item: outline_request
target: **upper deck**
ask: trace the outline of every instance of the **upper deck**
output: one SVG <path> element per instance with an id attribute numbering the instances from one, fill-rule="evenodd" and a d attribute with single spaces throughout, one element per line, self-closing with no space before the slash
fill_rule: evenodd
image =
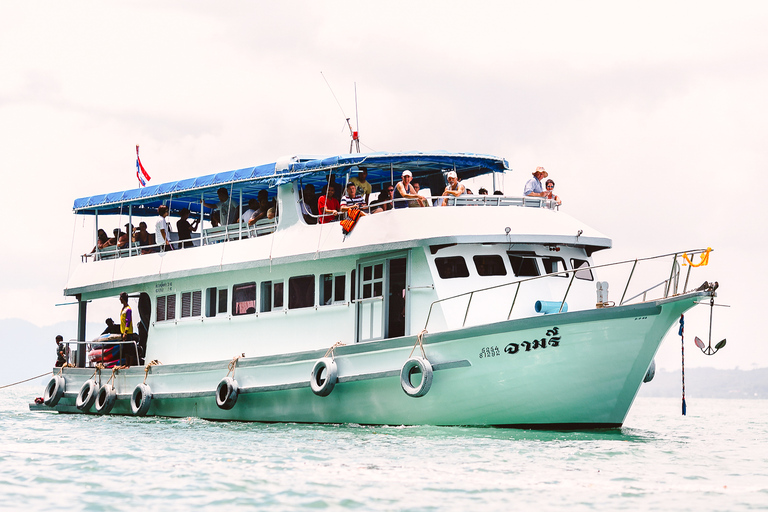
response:
<path id="1" fill-rule="evenodd" d="M 142 218 L 157 217 L 157 208 L 164 203 L 169 209 L 171 218 L 178 217 L 181 208 L 188 208 L 194 217 L 202 218 L 203 229 L 194 234 L 194 247 L 178 251 L 145 254 L 147 247 L 139 247 L 131 240 L 124 249 L 111 248 L 97 252 L 82 265 L 70 277 L 65 294 L 72 295 L 86 291 L 109 290 L 124 284 L 211 272 L 354 254 L 363 254 L 417 246 L 465 242 L 563 244 L 584 247 L 588 253 L 611 246 L 609 239 L 558 210 L 552 201 L 528 197 L 469 195 L 459 197 L 451 207 L 409 208 L 392 210 L 363 217 L 350 235 L 344 236 L 338 222 L 311 225 L 302 214 L 302 190 L 311 183 L 319 194 L 323 185 L 334 181 L 338 188 L 356 174 L 357 169 L 365 167 L 375 195 L 384 184 L 398 183 L 403 170 L 409 169 L 422 187 L 435 191 L 435 200 L 445 186 L 445 174 L 454 170 L 461 179 L 510 170 L 506 160 L 483 155 L 435 153 L 378 153 L 347 155 L 322 159 L 297 157 L 271 164 L 138 189 L 82 198 L 75 201 L 74 213 L 96 215 L 94 235 L 100 222 L 114 228 L 113 216 L 120 215 L 117 225 L 129 224 L 136 227 Z M 203 203 L 216 204 L 216 191 L 222 187 L 227 189 L 241 216 L 250 200 L 264 189 L 276 200 L 279 213 L 275 219 L 261 221 L 250 228 L 244 222 L 210 228 L 211 209 L 201 207 Z M 153 232 L 153 222 L 147 222 L 149 231 Z M 111 216 L 105 223 L 103 215 Z"/>

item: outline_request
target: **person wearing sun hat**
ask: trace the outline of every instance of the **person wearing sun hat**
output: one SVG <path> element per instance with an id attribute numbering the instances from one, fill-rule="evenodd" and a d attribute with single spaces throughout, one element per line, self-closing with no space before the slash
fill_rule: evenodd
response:
<path id="1" fill-rule="evenodd" d="M 540 179 L 547 178 L 548 174 L 543 167 L 539 166 L 533 173 L 533 177 L 525 184 L 524 191 L 525 196 L 540 197 L 544 197 L 548 194 L 543 189 Z"/>

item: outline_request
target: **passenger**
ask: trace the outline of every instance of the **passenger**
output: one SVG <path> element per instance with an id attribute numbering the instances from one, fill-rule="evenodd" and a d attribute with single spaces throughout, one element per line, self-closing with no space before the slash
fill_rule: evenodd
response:
<path id="1" fill-rule="evenodd" d="M 460 196 L 466 193 L 465 186 L 458 182 L 457 175 L 455 171 L 450 171 L 447 175 L 448 184 L 445 189 L 442 195 L 444 198 L 441 205 L 444 206 L 455 203 L 455 201 L 448 201 L 451 197 L 455 198 Z"/>
<path id="2" fill-rule="evenodd" d="M 57 345 L 56 351 L 57 359 L 55 365 L 57 367 L 61 367 L 67 363 L 68 348 L 66 344 L 64 343 L 62 334 L 55 337 L 55 341 Z"/>
<path id="3" fill-rule="evenodd" d="M 117 249 L 124 249 L 128 248 L 129 238 L 128 232 L 124 232 L 117 230 L 119 234 L 117 240 Z M 126 229 L 130 229 L 130 224 L 126 224 Z"/>
<path id="4" fill-rule="evenodd" d="M 334 197 L 335 193 L 335 188 L 333 184 L 327 185 L 327 192 L 318 199 L 318 211 L 323 216 L 319 217 L 318 223 L 321 224 L 333 222 L 339 213 L 340 204 L 338 200 Z M 324 193 L 326 188 L 324 187 Z"/>
<path id="5" fill-rule="evenodd" d="M 101 335 L 103 336 L 113 334 L 121 334 L 120 326 L 115 324 L 112 318 L 108 318 L 104 321 L 107 326 Z"/>
<path id="6" fill-rule="evenodd" d="M 252 215 L 258 210 L 259 204 L 257 198 L 251 198 L 248 202 L 248 208 L 241 217 L 241 223 L 248 223 Z"/>
<path id="7" fill-rule="evenodd" d="M 267 218 L 267 213 L 270 207 L 268 197 L 268 193 L 266 189 L 261 189 L 258 194 L 258 207 L 248 220 L 248 225 L 252 226 L 260 220 Z"/>
<path id="8" fill-rule="evenodd" d="M 366 210 L 368 206 L 363 197 L 357 194 L 357 188 L 354 182 L 350 181 L 347 185 L 347 193 L 342 197 L 340 207 L 340 212 L 345 212 L 350 209 L 357 208 L 362 211 Z"/>
<path id="9" fill-rule="evenodd" d="M 358 195 L 364 196 L 364 203 L 369 204 L 370 195 L 372 191 L 372 186 L 367 180 L 368 173 L 366 167 L 360 167 L 357 176 L 350 179 L 350 182 L 354 183 L 356 187 Z"/>
<path id="10" fill-rule="evenodd" d="M 417 182 L 413 182 L 412 185 L 416 194 L 420 195 L 424 199 L 423 204 L 423 206 L 430 206 L 430 202 L 420 194 L 420 184 Z M 409 202 L 409 207 L 417 207 L 421 206 L 418 202 L 417 200 L 412 200 L 410 201 Z"/>
<path id="11" fill-rule="evenodd" d="M 493 195 L 503 196 L 504 195 L 502 191 L 498 190 L 497 190 L 495 191 L 494 191 Z"/>
<path id="12" fill-rule="evenodd" d="M 561 205 L 561 199 L 556 195 L 554 193 L 555 182 L 551 179 L 546 180 L 546 195 L 544 196 L 546 199 L 550 199 L 555 201 L 557 205 Z"/>
<path id="13" fill-rule="evenodd" d="M 413 187 L 410 183 L 412 179 L 412 173 L 408 170 L 404 170 L 402 174 L 402 181 L 397 183 L 394 192 L 393 197 L 395 201 L 394 208 L 399 209 L 406 208 L 410 205 L 408 201 L 397 200 L 399 199 L 409 199 L 416 200 L 419 206 L 425 206 L 425 199 L 418 195 Z"/>
<path id="14" fill-rule="evenodd" d="M 549 174 L 540 166 L 532 173 L 533 177 L 525 184 L 524 191 L 524 196 L 537 197 L 546 197 L 546 192 L 542 189 L 541 179 L 546 178 Z"/>
<path id="15" fill-rule="evenodd" d="M 170 226 L 167 220 L 168 212 L 168 207 L 164 205 L 158 206 L 158 217 L 155 222 L 155 237 L 156 243 L 160 246 L 160 250 L 164 251 L 167 250 L 172 250 L 170 235 L 171 231 Z"/>
<path id="16" fill-rule="evenodd" d="M 388 211 L 393 209 L 392 196 L 394 191 L 394 187 L 390 184 L 385 184 L 377 200 L 371 204 L 371 208 L 373 209 L 373 213 L 377 213 L 383 211 Z"/>
<path id="17" fill-rule="evenodd" d="M 307 224 L 316 224 L 318 212 L 317 209 L 317 198 L 315 192 L 315 188 L 313 184 L 307 184 L 302 194 L 301 209 L 304 219 Z"/>
<path id="18" fill-rule="evenodd" d="M 191 223 L 187 220 L 190 214 L 190 210 L 187 208 L 182 208 L 179 213 L 181 218 L 176 222 L 179 241 L 183 241 L 180 247 L 185 248 L 193 247 L 195 243 L 191 241 L 192 238 L 191 233 L 196 231 L 199 224 L 199 219 L 196 219 Z"/>
<path id="19" fill-rule="evenodd" d="M 95 253 L 97 249 L 101 250 L 108 246 L 109 240 L 110 240 L 104 229 L 98 229 L 97 234 L 97 240 L 96 244 L 90 253 L 84 254 L 83 256 L 87 257 Z"/>
<path id="20" fill-rule="evenodd" d="M 482 187 L 479 190 L 479 195 L 488 195 L 488 190 Z"/>
<path id="21" fill-rule="evenodd" d="M 150 246 L 150 238 L 149 234 L 146 229 L 147 227 L 146 223 L 142 221 L 139 225 L 139 228 L 135 231 L 133 237 L 133 241 L 140 247 Z M 141 254 L 147 254 L 152 251 L 148 249 L 141 249 Z"/>
<path id="22" fill-rule="evenodd" d="M 134 333 L 132 321 L 132 310 L 128 303 L 128 294 L 125 292 L 120 292 L 119 299 L 123 307 L 120 314 L 120 329 L 122 341 L 138 341 L 138 336 Z M 121 351 L 122 354 L 126 356 L 128 364 L 137 364 L 140 362 L 136 360 L 136 350 L 134 350 L 132 345 L 125 345 Z"/>
<path id="23" fill-rule="evenodd" d="M 218 213 L 218 217 L 216 220 L 212 214 L 211 218 L 212 224 L 215 227 L 222 223 L 230 224 L 236 222 L 237 216 L 237 205 L 229 197 L 227 189 L 222 187 L 217 190 L 217 194 L 219 201 L 217 204 L 201 203 L 206 207 L 213 209 L 215 208 Z M 215 219 L 217 222 L 214 223 Z"/>

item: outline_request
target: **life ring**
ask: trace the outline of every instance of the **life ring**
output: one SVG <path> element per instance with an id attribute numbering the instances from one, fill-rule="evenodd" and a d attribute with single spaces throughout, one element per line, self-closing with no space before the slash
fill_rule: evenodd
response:
<path id="1" fill-rule="evenodd" d="M 147 413 L 150 406 L 152 395 L 150 386 L 145 383 L 138 384 L 132 393 L 131 402 L 131 408 L 133 416 L 145 416 Z"/>
<path id="2" fill-rule="evenodd" d="M 113 407 L 116 401 L 117 395 L 115 387 L 108 383 L 100 387 L 96 395 L 95 404 L 95 409 L 98 414 L 109 414 Z"/>
<path id="3" fill-rule="evenodd" d="M 48 406 L 53 407 L 57 404 L 64 394 L 66 383 L 64 378 L 60 375 L 56 375 L 51 378 L 44 391 L 43 400 L 44 404 Z"/>
<path id="4" fill-rule="evenodd" d="M 334 359 L 329 357 L 323 357 L 315 362 L 311 374 L 310 385 L 313 393 L 319 396 L 328 396 L 334 388 L 338 377 L 338 372 L 336 363 Z"/>
<path id="5" fill-rule="evenodd" d="M 238 386 L 236 381 L 232 378 L 227 376 L 220 381 L 216 389 L 216 402 L 218 407 L 225 410 L 228 410 L 233 408 L 237 400 L 238 392 Z"/>
<path id="6" fill-rule="evenodd" d="M 87 412 L 95 402 L 98 387 L 95 380 L 89 378 L 82 386 L 78 394 L 76 401 L 76 408 L 84 412 Z"/>
<path id="7" fill-rule="evenodd" d="M 405 393 L 412 397 L 422 397 L 428 392 L 431 386 L 433 376 L 433 372 L 431 364 L 426 358 L 418 357 L 412 357 L 405 362 L 401 369 L 400 376 L 401 386 Z M 421 373 L 422 377 L 420 383 L 415 387 L 411 382 L 411 377 L 417 373 Z"/>

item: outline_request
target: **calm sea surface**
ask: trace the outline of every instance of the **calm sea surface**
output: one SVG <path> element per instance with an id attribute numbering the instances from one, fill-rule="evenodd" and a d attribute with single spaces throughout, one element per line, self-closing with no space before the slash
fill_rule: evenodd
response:
<path id="1" fill-rule="evenodd" d="M 220 423 L 194 419 L 165 419 L 86 416 L 28 412 L 27 403 L 42 393 L 43 385 L 0 390 L 0 510 L 166 510 L 219 509 L 229 511 L 255 509 L 285 510 L 310 509 L 395 510 L 558 510 L 743 510 L 768 508 L 768 400 L 688 400 L 688 416 L 681 416 L 678 399 L 638 398 L 623 429 L 589 432 L 544 432 L 486 428 L 325 426 L 319 425 Z"/>

